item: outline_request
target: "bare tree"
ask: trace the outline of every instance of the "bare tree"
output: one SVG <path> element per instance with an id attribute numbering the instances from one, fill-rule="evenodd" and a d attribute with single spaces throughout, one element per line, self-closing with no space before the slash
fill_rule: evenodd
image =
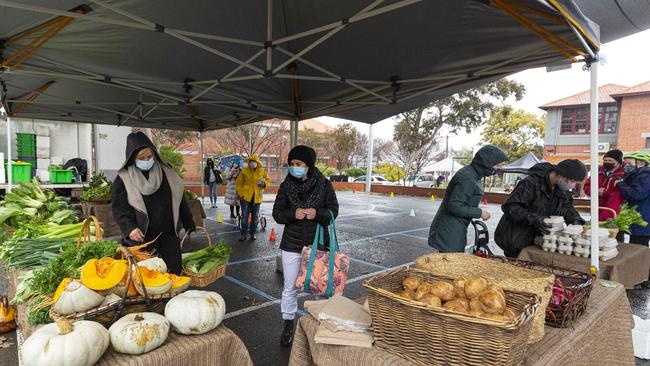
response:
<path id="1" fill-rule="evenodd" d="M 162 129 L 150 129 L 151 133 L 152 141 L 155 145 L 159 147 L 163 145 L 170 145 L 176 147 L 188 142 L 194 142 L 198 137 L 198 133 L 193 131 L 185 131 Z"/>
<path id="2" fill-rule="evenodd" d="M 250 156 L 254 154 L 261 155 L 276 149 L 281 145 L 286 144 L 285 137 L 286 133 L 283 121 L 274 119 L 260 122 L 249 125 L 235 127 L 225 130 L 223 145 L 234 152 Z"/>

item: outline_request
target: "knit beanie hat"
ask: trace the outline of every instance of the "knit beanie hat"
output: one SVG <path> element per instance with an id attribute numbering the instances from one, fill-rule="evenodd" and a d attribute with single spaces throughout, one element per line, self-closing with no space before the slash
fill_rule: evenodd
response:
<path id="1" fill-rule="evenodd" d="M 623 154 L 621 150 L 615 149 L 613 150 L 611 150 L 604 154 L 604 157 L 608 157 L 613 159 L 616 160 L 621 166 L 623 163 Z"/>
<path id="2" fill-rule="evenodd" d="M 556 166 L 555 171 L 557 174 L 565 177 L 571 179 L 578 181 L 582 181 L 586 176 L 587 171 L 585 165 L 580 161 L 576 159 L 567 159 L 562 161 Z"/>
<path id="3" fill-rule="evenodd" d="M 307 146 L 303 145 L 298 145 L 293 147 L 289 153 L 288 158 L 288 163 L 295 159 L 295 160 L 299 160 L 303 162 L 310 167 L 314 167 L 316 162 L 316 154 L 315 150 Z"/>

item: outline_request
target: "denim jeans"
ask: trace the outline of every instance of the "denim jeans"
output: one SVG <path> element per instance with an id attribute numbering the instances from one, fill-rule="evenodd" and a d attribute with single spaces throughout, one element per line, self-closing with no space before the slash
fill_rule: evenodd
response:
<path id="1" fill-rule="evenodd" d="M 217 183 L 216 181 L 214 182 L 210 182 L 209 185 L 209 195 L 210 201 L 212 204 L 216 204 L 217 202 Z"/>
<path id="2" fill-rule="evenodd" d="M 241 232 L 243 234 L 250 230 L 251 235 L 255 234 L 257 229 L 259 208 L 260 208 L 260 204 L 242 201 L 241 202 L 242 209 Z M 252 216 L 250 226 L 249 223 L 249 213 Z"/>

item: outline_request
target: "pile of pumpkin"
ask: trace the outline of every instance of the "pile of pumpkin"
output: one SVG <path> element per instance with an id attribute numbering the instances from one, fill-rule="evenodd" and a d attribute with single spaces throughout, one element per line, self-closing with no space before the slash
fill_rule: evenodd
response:
<path id="1" fill-rule="evenodd" d="M 149 352 L 164 344 L 168 336 L 170 327 L 176 332 L 182 334 L 203 334 L 216 328 L 223 319 L 226 311 L 224 299 L 217 292 L 190 290 L 173 298 L 166 304 L 164 315 L 150 312 L 127 314 L 116 322 L 108 330 L 98 322 L 82 320 L 73 323 L 67 320 L 58 320 L 35 331 L 25 342 L 20 351 L 25 366 L 62 365 L 89 366 L 94 365 L 102 356 L 110 344 L 116 352 L 137 355 Z"/>
<path id="2" fill-rule="evenodd" d="M 431 308 L 442 308 L 454 312 L 508 323 L 515 322 L 520 314 L 517 310 L 507 306 L 507 301 L 504 290 L 498 285 L 488 282 L 485 278 L 477 277 L 468 279 L 461 277 L 454 279 L 452 283 L 444 281 L 435 281 L 428 283 L 416 277 L 407 277 L 402 281 L 403 291 L 396 293 L 400 297 L 417 302 Z"/>
<path id="3" fill-rule="evenodd" d="M 107 305 L 121 300 L 123 296 L 134 297 L 141 295 L 158 295 L 169 293 L 174 295 L 184 291 L 191 285 L 191 278 L 167 273 L 166 263 L 161 258 L 153 257 L 139 262 L 132 267 L 131 282 L 128 281 L 128 265 L 126 260 L 115 259 L 111 257 L 105 257 L 100 259 L 91 259 L 82 266 L 80 279 L 65 278 L 60 283 L 53 297 L 52 312 L 61 315 L 67 315 L 90 310 L 99 306 Z M 139 276 L 135 271 L 139 272 Z"/>

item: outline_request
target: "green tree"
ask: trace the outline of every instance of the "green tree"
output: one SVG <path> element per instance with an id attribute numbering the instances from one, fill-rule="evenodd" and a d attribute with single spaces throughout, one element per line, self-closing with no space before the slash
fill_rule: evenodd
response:
<path id="1" fill-rule="evenodd" d="M 159 147 L 165 145 L 170 145 L 176 147 L 184 143 L 198 138 L 198 133 L 193 131 L 170 130 L 158 129 L 151 129 L 151 134 L 153 142 Z"/>
<path id="2" fill-rule="evenodd" d="M 345 174 L 351 177 L 353 177 L 355 178 L 366 174 L 367 170 L 364 168 L 352 167 L 350 167 L 344 170 Z"/>
<path id="3" fill-rule="evenodd" d="M 331 137 L 317 131 L 311 128 L 304 128 L 303 130 L 299 131 L 298 138 L 300 144 L 305 145 L 311 147 L 316 150 L 324 148 L 330 144 Z"/>
<path id="4" fill-rule="evenodd" d="M 373 169 L 373 173 L 382 175 L 390 181 L 394 182 L 405 178 L 405 171 L 397 165 L 392 163 L 380 163 L 379 166 Z"/>
<path id="5" fill-rule="evenodd" d="M 326 147 L 331 156 L 335 157 L 337 160 L 337 169 L 343 169 L 350 166 L 350 160 L 356 145 L 358 132 L 354 126 L 350 123 L 343 123 L 337 127 L 333 133 L 331 142 Z"/>
<path id="6" fill-rule="evenodd" d="M 459 157 L 459 160 L 457 160 L 461 165 L 465 166 L 471 164 L 471 162 L 473 158 L 473 149 L 470 147 L 466 147 L 462 149 L 454 152 L 455 157 Z"/>
<path id="7" fill-rule="evenodd" d="M 395 126 L 393 138 L 396 145 L 393 156 L 394 160 L 406 171 L 407 175 L 420 173 L 422 168 L 432 161 L 432 154 L 435 149 L 437 135 L 444 126 L 453 134 L 463 129 L 469 133 L 473 129 L 483 124 L 487 116 L 497 108 L 497 103 L 503 102 L 512 96 L 519 101 L 525 92 L 525 88 L 522 84 L 504 78 L 497 81 L 479 86 L 432 102 L 422 107 L 401 114 L 399 122 Z"/>
<path id="8" fill-rule="evenodd" d="M 183 156 L 180 152 L 176 151 L 174 145 L 164 145 L 160 147 L 160 155 L 161 159 L 172 167 L 179 175 L 182 179 L 184 176 L 185 169 L 184 166 L 184 160 Z"/>
<path id="9" fill-rule="evenodd" d="M 324 176 L 328 177 L 332 175 L 334 175 L 338 172 L 333 168 L 332 168 L 321 162 L 317 162 L 319 163 L 316 163 L 316 168 L 319 169 Z"/>
<path id="10" fill-rule="evenodd" d="M 521 157 L 528 152 L 532 152 L 538 156 L 541 156 L 543 151 L 543 138 L 545 131 L 545 116 L 540 116 L 520 110 L 514 110 L 508 107 L 502 107 L 497 109 L 491 114 L 487 124 L 482 133 L 482 142 L 493 144 L 504 150 L 508 156 L 510 162 Z"/>

